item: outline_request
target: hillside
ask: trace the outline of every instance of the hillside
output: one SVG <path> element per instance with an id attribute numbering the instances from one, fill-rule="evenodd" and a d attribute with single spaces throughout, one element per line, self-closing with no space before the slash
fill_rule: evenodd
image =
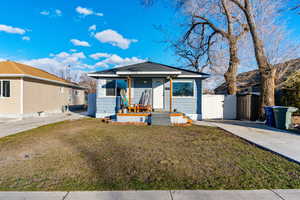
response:
<path id="1" fill-rule="evenodd" d="M 240 73 L 237 77 L 237 82 L 238 92 L 247 92 L 245 91 L 259 92 L 260 88 L 260 75 L 258 70 L 253 70 L 248 72 Z M 278 69 L 277 70 L 276 78 L 277 76 L 276 83 L 276 89 L 280 89 L 283 87 L 284 83 L 288 78 L 289 77 L 295 73 L 295 72 L 300 71 L 300 58 L 288 61 L 287 62 L 275 65 Z M 227 89 L 227 87 L 225 83 L 224 83 L 218 87 L 214 90 L 216 94 L 225 94 Z"/>

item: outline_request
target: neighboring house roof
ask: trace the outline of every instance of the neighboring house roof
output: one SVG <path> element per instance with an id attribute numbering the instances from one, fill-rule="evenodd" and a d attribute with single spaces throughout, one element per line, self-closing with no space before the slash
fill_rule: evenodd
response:
<path id="1" fill-rule="evenodd" d="M 42 80 L 52 82 L 79 88 L 81 89 L 85 89 L 76 83 L 74 83 L 58 77 L 54 75 L 43 70 L 26 65 L 23 64 L 10 61 L 3 61 L 5 62 L 0 62 L 0 77 L 24 77 Z"/>
<path id="2" fill-rule="evenodd" d="M 260 77 L 259 70 L 253 70 L 248 72 L 240 73 L 237 77 L 237 85 L 238 91 L 239 93 L 248 92 L 260 92 Z M 276 89 L 279 89 L 283 88 L 285 81 L 292 75 L 296 73 L 294 72 L 300 71 L 300 59 L 293 59 L 283 63 L 273 66 L 277 68 L 276 81 Z M 224 83 L 218 87 L 214 90 L 216 94 L 226 94 L 227 92 L 227 85 Z"/>
<path id="3" fill-rule="evenodd" d="M 130 65 L 121 67 L 119 67 L 107 70 L 100 71 L 88 74 L 90 75 L 88 76 L 95 77 L 113 77 L 129 75 L 142 75 L 140 74 L 147 75 L 177 75 L 182 77 L 186 76 L 187 77 L 198 77 L 205 78 L 209 77 L 209 75 L 205 73 L 188 70 L 174 67 L 148 61 L 147 62 Z"/>

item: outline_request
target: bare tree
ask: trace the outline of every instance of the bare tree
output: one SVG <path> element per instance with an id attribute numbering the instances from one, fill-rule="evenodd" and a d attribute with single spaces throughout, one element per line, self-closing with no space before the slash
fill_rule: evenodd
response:
<path id="1" fill-rule="evenodd" d="M 180 59 L 185 61 L 188 68 L 191 68 L 199 72 L 203 72 L 207 66 L 208 65 L 203 65 L 202 66 L 201 61 L 204 55 L 204 52 L 199 48 L 195 48 L 185 41 L 180 40 L 180 41 L 173 43 L 171 40 L 171 45 L 175 51 L 175 54 L 179 56 Z"/>
<path id="2" fill-rule="evenodd" d="M 234 12 L 234 5 L 228 0 L 177 0 L 178 5 L 183 8 L 184 12 L 192 19 L 187 32 L 184 37 L 184 42 L 188 43 L 188 48 L 185 50 L 179 47 L 179 55 L 189 60 L 194 66 L 199 64 L 199 59 L 206 55 L 207 60 L 203 67 L 197 67 L 201 69 L 212 63 L 211 56 L 211 51 L 212 47 L 220 37 L 228 42 L 229 50 L 229 58 L 228 69 L 224 76 L 226 81 L 229 94 L 236 94 L 237 90 L 236 81 L 236 76 L 239 64 L 238 51 L 238 42 L 248 30 L 247 25 L 242 23 L 239 15 Z M 151 0 L 145 0 L 143 4 L 150 5 L 154 2 Z M 194 51 L 190 51 L 191 47 Z M 194 45 L 196 42 L 197 46 Z"/>
<path id="3" fill-rule="evenodd" d="M 97 85 L 97 81 L 95 79 L 88 77 L 86 73 L 82 73 L 84 74 L 81 74 L 80 78 L 79 85 L 86 87 L 88 89 L 88 93 L 96 93 Z"/>
<path id="4" fill-rule="evenodd" d="M 278 17 L 280 14 L 280 5 L 287 5 L 281 0 L 220 0 L 218 5 L 217 0 L 206 1 L 204 0 L 180 0 L 181 5 L 191 2 L 196 2 L 202 6 L 190 6 L 200 13 L 193 14 L 193 21 L 192 25 L 199 27 L 196 29 L 198 33 L 202 33 L 199 29 L 204 29 L 204 26 L 209 27 L 213 32 L 206 31 L 203 33 L 214 35 L 212 34 L 219 35 L 228 40 L 230 59 L 229 65 L 233 66 L 237 57 L 238 62 L 238 56 L 234 57 L 233 55 L 237 55 L 236 51 L 235 47 L 239 47 L 242 40 L 237 40 L 237 38 L 230 40 L 229 34 L 233 38 L 243 31 L 250 31 L 248 41 L 251 46 L 248 52 L 253 49 L 255 60 L 252 64 L 257 65 L 261 76 L 261 94 L 260 117 L 264 118 L 264 106 L 274 105 L 275 101 L 275 87 L 276 69 L 273 64 L 283 61 L 290 56 L 285 56 L 289 51 L 283 47 L 284 45 L 280 44 L 283 40 L 279 37 L 286 37 L 284 28 L 280 27 L 275 22 L 275 20 L 282 21 Z M 222 21 L 222 17 L 226 16 L 227 28 L 225 30 L 223 25 L 218 22 Z M 267 42 L 271 39 L 277 39 L 277 41 L 271 42 Z M 271 26 L 266 26 L 265 21 L 267 20 Z M 210 15 L 202 16 L 208 12 L 212 12 Z M 233 21 L 233 23 L 230 23 L 230 16 Z M 228 70 L 230 73 L 231 69 L 229 66 Z M 226 5 L 229 11 L 226 12 Z M 231 35 L 229 30 L 233 30 Z M 209 5 L 214 5 L 214 7 L 210 7 Z M 292 48 L 288 49 L 293 52 Z M 278 31 L 282 31 L 279 35 Z M 232 80 L 225 80 L 228 82 Z M 214 16 L 218 16 L 215 19 Z M 277 34 L 274 38 L 273 36 Z"/>
<path id="5" fill-rule="evenodd" d="M 261 87 L 260 118 L 264 118 L 264 106 L 271 106 L 275 104 L 275 80 L 276 70 L 270 62 L 266 52 L 265 45 L 259 32 L 259 28 L 257 25 L 255 14 L 255 9 L 253 9 L 253 5 L 262 6 L 262 3 L 272 3 L 274 2 L 263 0 L 259 1 L 241 0 L 229 0 L 233 3 L 239 8 L 244 15 L 249 28 L 253 44 L 255 56 L 259 70 L 261 78 Z M 267 14 L 266 12 L 261 14 Z"/>

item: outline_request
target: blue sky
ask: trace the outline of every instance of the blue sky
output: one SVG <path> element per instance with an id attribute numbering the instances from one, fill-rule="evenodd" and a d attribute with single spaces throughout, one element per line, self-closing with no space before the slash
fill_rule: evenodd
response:
<path id="1" fill-rule="evenodd" d="M 58 69 L 71 64 L 72 70 L 85 71 L 93 71 L 103 69 L 117 65 L 128 64 L 148 60 L 176 66 L 182 65 L 163 41 L 167 37 L 164 33 L 154 28 L 154 25 L 166 25 L 169 32 L 176 35 L 181 31 L 179 28 L 178 23 L 181 19 L 180 15 L 174 11 L 173 7 L 168 7 L 161 4 L 156 4 L 150 8 L 145 8 L 140 5 L 139 0 L 101 0 L 31 0 L 11 0 L 2 2 L 0 16 L 0 60 L 6 60 L 7 59 L 21 62 L 45 69 L 54 73 Z M 296 30 L 293 36 L 299 38 L 300 26 L 300 16 L 289 13 L 290 20 L 289 28 Z"/>
<path id="2" fill-rule="evenodd" d="M 81 70 L 87 70 L 89 71 L 100 70 L 106 67 L 126 63 L 133 61 L 150 59 L 150 60 L 167 64 L 176 64 L 176 59 L 171 51 L 167 49 L 167 45 L 161 42 L 166 36 L 153 26 L 167 24 L 177 33 L 178 26 L 173 22 L 179 18 L 171 7 L 162 6 L 159 4 L 149 8 L 145 8 L 139 4 L 139 0 L 129 0 L 125 1 L 115 0 L 108 1 L 90 0 L 53 0 L 49 1 L 31 0 L 13 0 L 3 2 L 0 14 L 0 44 L 0 59 L 22 61 L 28 64 L 45 66 L 46 58 L 59 60 L 71 65 L 73 68 L 77 68 L 79 64 L 65 62 L 62 58 L 76 59 L 71 56 L 76 53 L 75 57 L 79 57 L 80 64 L 88 64 L 88 67 L 81 66 Z M 102 57 L 96 60 L 89 56 L 96 53 L 102 53 Z M 100 62 L 108 58 L 112 58 L 104 63 Z M 110 41 L 109 37 L 115 38 L 115 41 Z M 92 68 L 98 63 L 97 68 Z M 56 59 L 58 57 L 62 59 Z"/>

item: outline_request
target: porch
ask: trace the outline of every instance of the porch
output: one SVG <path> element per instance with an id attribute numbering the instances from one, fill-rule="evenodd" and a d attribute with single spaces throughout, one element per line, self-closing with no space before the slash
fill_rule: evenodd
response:
<path id="1" fill-rule="evenodd" d="M 105 71 L 98 72 L 88 75 L 98 79 L 97 84 L 96 107 L 96 118 L 108 118 L 113 119 L 117 122 L 130 122 L 135 123 L 139 122 L 148 124 L 153 122 L 157 118 L 169 118 L 170 123 L 172 123 L 170 114 L 176 114 L 181 113 L 181 115 L 197 120 L 201 119 L 201 107 L 202 85 L 202 80 L 208 76 L 204 74 L 149 62 L 139 64 L 117 68 Z"/>
<path id="2" fill-rule="evenodd" d="M 117 113 L 115 117 L 115 118 L 108 119 L 104 120 L 109 123 L 117 124 L 122 125 L 131 125 L 129 124 L 138 125 L 161 125 L 166 126 L 170 125 L 179 126 L 188 126 L 192 124 L 192 120 L 187 116 L 183 113 L 175 112 L 151 112 L 135 113 L 131 112 L 133 113 Z"/>

